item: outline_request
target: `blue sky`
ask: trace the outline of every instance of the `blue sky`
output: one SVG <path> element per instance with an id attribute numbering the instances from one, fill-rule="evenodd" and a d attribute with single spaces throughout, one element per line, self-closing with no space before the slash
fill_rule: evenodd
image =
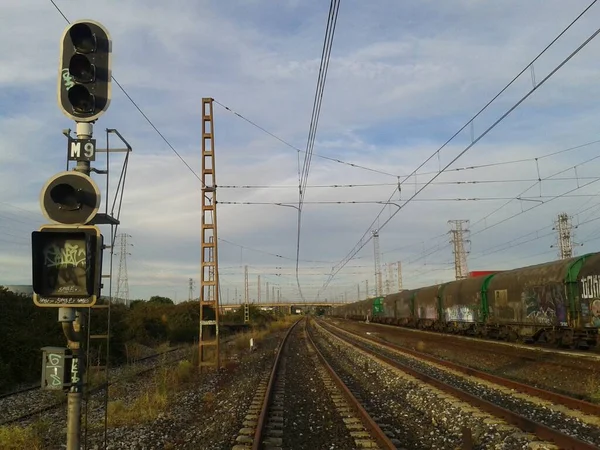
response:
<path id="1" fill-rule="evenodd" d="M 588 1 L 507 1 L 496 4 L 473 0 L 407 3 L 388 1 L 372 2 L 346 1 L 341 4 L 314 153 L 399 175 L 410 173 L 471 117 L 588 5 Z M 305 149 L 329 3 L 297 0 L 234 2 L 188 0 L 168 3 L 156 1 L 104 2 L 55 0 L 69 20 L 88 18 L 102 22 L 112 34 L 114 75 L 188 163 L 200 173 L 201 97 L 212 97 L 295 146 Z M 384 263 L 402 261 L 405 287 L 415 287 L 454 277 L 447 220 L 461 218 L 472 220 L 469 268 L 473 270 L 512 268 L 555 259 L 554 236 L 539 238 L 486 256 L 483 251 L 544 227 L 550 233 L 555 216 L 565 210 L 577 224 L 598 217 L 600 184 L 593 181 L 600 167 L 600 145 L 596 144 L 533 161 L 537 157 L 598 139 L 600 43 L 595 39 L 514 112 L 451 167 L 460 167 L 518 160 L 523 162 L 442 174 L 435 182 L 513 180 L 494 184 L 432 184 L 379 233 Z M 66 23 L 49 0 L 10 0 L 1 3 L 0 55 L 0 284 L 30 283 L 30 233 L 44 222 L 37 198 L 45 180 L 65 167 L 65 128 L 75 128 L 56 105 L 59 41 Z M 117 128 L 133 146 L 120 231 L 132 235 L 128 269 L 131 298 L 165 295 L 186 300 L 188 277 L 199 281 L 200 183 L 154 131 L 115 84 L 111 106 L 94 127 L 102 145 L 104 128 Z M 297 213 L 290 207 L 222 204 L 219 210 L 219 237 L 236 244 L 219 243 L 223 298 L 243 294 L 243 265 L 249 265 L 252 298 L 256 297 L 257 274 L 271 286 L 278 285 L 285 299 L 298 298 L 294 269 Z M 298 185 L 296 152 L 215 104 L 218 185 Z M 326 279 L 326 274 L 352 249 L 382 206 L 308 204 L 303 214 L 300 278 L 305 298 L 313 298 Z M 383 201 L 389 197 L 398 179 L 313 157 L 305 201 Z M 594 31 L 600 18 L 600 6 L 595 6 L 533 66 L 538 82 Z M 352 298 L 366 279 L 373 294 L 373 248 L 371 242 L 333 280 L 321 298 Z M 529 70 L 473 123 L 476 137 L 533 86 Z M 220 188 L 218 201 L 295 202 L 296 188 L 245 189 Z M 591 182 L 567 196 L 542 204 L 530 201 L 430 201 L 436 199 L 497 197 L 510 199 L 532 185 L 529 196 L 539 196 L 538 171 L 543 178 L 568 168 L 561 181 L 542 181 L 542 195 L 553 196 Z M 472 134 L 468 127 L 416 176 L 417 188 L 468 145 Z M 599 250 L 595 221 L 577 227 L 578 253 Z M 312 185 L 387 184 L 360 188 L 317 188 Z M 415 177 L 403 184 L 402 200 L 415 191 Z M 532 207 L 537 206 L 485 231 L 488 226 Z"/>

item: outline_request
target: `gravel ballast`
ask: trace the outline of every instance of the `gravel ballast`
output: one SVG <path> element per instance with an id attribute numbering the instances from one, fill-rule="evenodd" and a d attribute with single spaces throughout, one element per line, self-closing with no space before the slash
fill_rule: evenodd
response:
<path id="1" fill-rule="evenodd" d="M 377 417 L 378 423 L 386 425 L 395 431 L 397 437 L 406 449 L 450 449 L 461 448 L 464 428 L 470 429 L 476 448 L 504 450 L 535 448 L 541 444 L 533 435 L 527 434 L 501 420 L 494 417 L 433 387 L 424 384 L 413 377 L 397 370 L 354 348 L 325 331 L 316 329 L 314 334 L 320 348 L 338 373 L 350 387 L 360 393 L 372 416 Z M 543 443 L 545 446 L 539 448 L 556 449 L 551 443 Z"/>
<path id="2" fill-rule="evenodd" d="M 367 348 L 375 352 L 386 356 L 402 364 L 426 374 L 452 386 L 456 387 L 494 404 L 519 414 L 534 421 L 573 437 L 595 445 L 600 445 L 600 428 L 596 425 L 591 425 L 572 415 L 550 409 L 546 407 L 526 400 L 520 396 L 516 396 L 511 393 L 507 393 L 505 389 L 496 389 L 492 383 L 483 383 L 471 377 L 460 374 L 422 360 L 390 350 L 375 343 L 371 343 L 363 339 L 347 336 L 351 342 L 359 342 Z"/>
<path id="3" fill-rule="evenodd" d="M 390 325 L 386 325 L 338 319 L 330 319 L 333 325 L 362 334 L 370 333 L 385 341 L 401 346 L 427 353 L 434 356 L 534 386 L 590 401 L 599 400 L 598 374 L 600 370 L 600 354 L 596 351 L 566 351 L 558 349 L 541 348 L 530 345 L 517 344 L 424 331 Z"/>

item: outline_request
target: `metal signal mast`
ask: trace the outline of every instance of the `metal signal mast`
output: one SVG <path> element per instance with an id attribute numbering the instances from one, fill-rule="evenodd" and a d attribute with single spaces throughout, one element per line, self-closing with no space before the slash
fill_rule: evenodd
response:
<path id="1" fill-rule="evenodd" d="M 448 223 L 453 227 L 450 232 L 452 236 L 451 243 L 453 244 L 453 248 L 455 263 L 455 276 L 457 280 L 466 278 L 468 273 L 467 260 L 467 252 L 464 244 L 470 242 L 466 237 L 469 233 L 468 229 L 463 227 L 463 223 L 467 228 L 470 220 L 449 220 Z"/>
<path id="2" fill-rule="evenodd" d="M 374 255 L 376 286 L 376 293 L 377 297 L 382 296 L 383 290 L 382 282 L 381 263 L 380 258 L 379 237 L 378 230 L 372 230 L 374 246 Z"/>
<path id="3" fill-rule="evenodd" d="M 218 370 L 220 366 L 219 343 L 219 285 L 217 232 L 216 191 L 213 104 L 213 98 L 202 98 L 202 209 L 201 232 L 201 275 L 200 298 L 199 364 L 200 368 L 207 366 L 211 366 Z"/>

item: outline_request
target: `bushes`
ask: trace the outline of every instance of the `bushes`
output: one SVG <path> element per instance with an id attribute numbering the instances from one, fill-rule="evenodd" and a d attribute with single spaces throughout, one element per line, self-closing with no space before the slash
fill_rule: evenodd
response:
<path id="1" fill-rule="evenodd" d="M 43 308 L 35 306 L 31 297 L 15 294 L 0 286 L 0 340 L 3 344 L 0 348 L 0 391 L 7 391 L 17 384 L 34 382 L 40 380 L 41 368 L 41 348 L 47 346 L 66 347 L 66 339 L 58 322 L 56 308 Z M 119 304 L 112 305 L 111 314 L 110 365 L 126 362 L 133 343 L 155 348 L 164 343 L 194 343 L 198 338 L 199 306 L 198 301 L 186 302 L 175 305 L 166 297 L 153 296 L 150 301 L 134 301 L 130 307 Z M 92 309 L 90 334 L 105 334 L 107 325 L 107 309 Z M 90 365 L 105 365 L 105 340 L 92 340 L 90 351 Z M 276 319 L 273 314 L 250 306 L 250 318 L 253 325 L 263 328 Z M 225 322 L 243 323 L 243 310 L 222 318 Z"/>

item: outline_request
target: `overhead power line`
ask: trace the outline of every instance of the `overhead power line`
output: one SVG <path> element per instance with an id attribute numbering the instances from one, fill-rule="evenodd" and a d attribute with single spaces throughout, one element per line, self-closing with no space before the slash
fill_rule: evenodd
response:
<path id="1" fill-rule="evenodd" d="M 600 32 L 599 28 L 578 47 L 572 52 L 546 76 L 494 122 L 446 165 L 423 186 L 419 189 L 394 212 L 379 228 L 380 231 L 386 225 L 413 199 L 450 166 L 461 157 L 501 122 L 529 97 L 542 86 L 559 70 L 595 38 Z M 588 10 L 598 1 L 594 0 L 591 4 L 536 57 L 504 88 L 483 108 L 466 124 L 445 143 L 430 157 L 425 161 L 428 161 L 445 146 L 492 102 L 503 92 L 529 67 Z M 370 237 L 363 237 L 350 253 L 338 264 L 332 274 L 325 283 L 322 289 L 325 289 L 338 272 L 369 242 Z M 425 162 L 417 167 L 414 172 L 415 172 L 425 164 Z M 384 206 L 377 217 L 381 215 L 385 208 Z"/>
<path id="2" fill-rule="evenodd" d="M 302 210 L 314 147 L 319 120 L 325 86 L 333 42 L 340 4 L 340 0 L 331 0 L 327 24 L 325 34 L 317 83 L 307 141 L 305 156 L 302 169 L 299 173 L 299 190 L 296 251 L 296 278 L 300 297 L 305 301 L 302 291 L 299 278 L 300 245 L 301 235 Z"/>
<path id="3" fill-rule="evenodd" d="M 215 99 L 213 100 L 215 103 L 231 113 L 272 137 L 288 147 L 299 153 L 306 153 L 306 150 L 303 150 L 264 128 L 255 122 L 251 120 Z M 398 177 L 398 175 L 378 169 L 351 162 L 346 161 L 336 158 L 330 157 L 313 152 L 313 156 L 336 163 L 379 174 L 396 178 Z M 296 189 L 298 186 L 294 186 Z"/>

